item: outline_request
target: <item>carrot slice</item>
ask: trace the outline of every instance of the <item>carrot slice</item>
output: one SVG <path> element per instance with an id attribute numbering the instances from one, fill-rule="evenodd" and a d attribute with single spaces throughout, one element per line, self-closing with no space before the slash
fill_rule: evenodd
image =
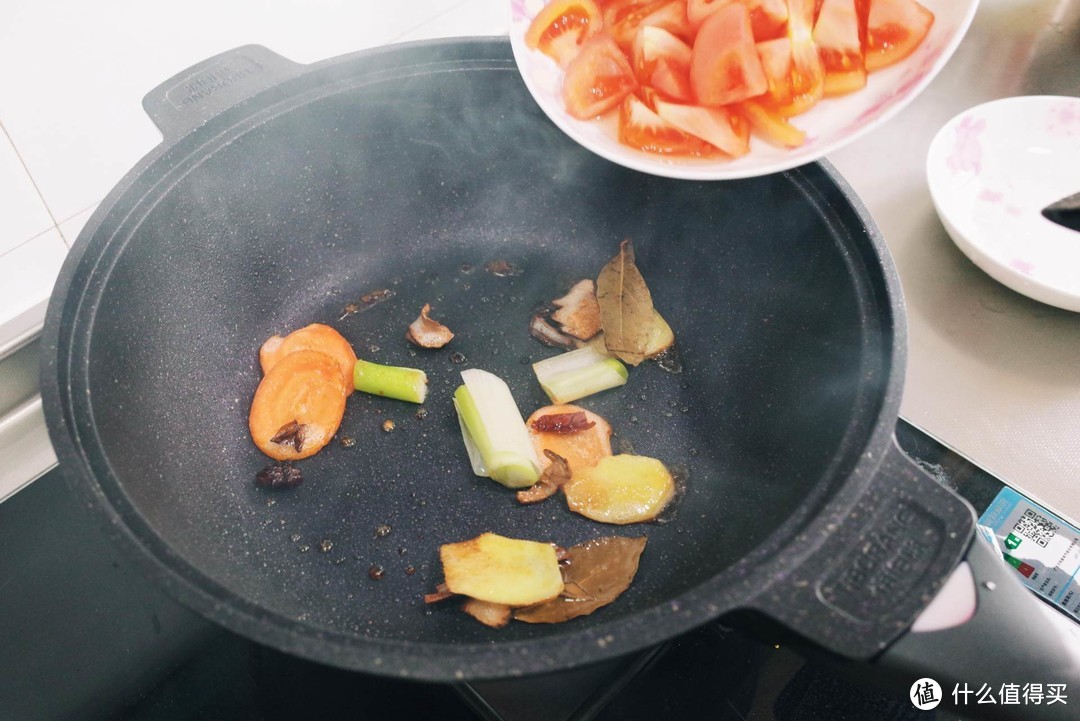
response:
<path id="1" fill-rule="evenodd" d="M 315 323 L 294 331 L 283 337 L 275 335 L 266 340 L 260 349 L 260 365 L 265 376 L 285 356 L 299 350 L 311 350 L 323 353 L 334 359 L 339 365 L 341 374 L 346 381 L 346 395 L 353 393 L 352 376 L 357 357 L 350 343 L 335 329 L 325 324 Z"/>
<path id="2" fill-rule="evenodd" d="M 326 354 L 311 350 L 299 350 L 282 357 L 262 379 L 256 391 L 249 414 L 249 429 L 255 445 L 264 453 L 272 458 L 283 461 L 298 460 L 313 455 L 328 443 L 337 431 L 343 416 L 346 402 L 346 385 L 337 361 Z"/>
<path id="3" fill-rule="evenodd" d="M 592 412 L 571 404 L 562 404 L 543 407 L 534 412 L 525 423 L 544 470 L 552 462 L 543 451 L 549 450 L 565 459 L 570 466 L 571 472 L 595 465 L 601 458 L 612 455 L 610 440 L 612 429 L 605 419 Z M 544 416 L 569 414 L 584 413 L 587 424 L 592 422 L 592 426 L 576 432 L 566 433 L 540 431 L 534 428 L 534 422 Z"/>

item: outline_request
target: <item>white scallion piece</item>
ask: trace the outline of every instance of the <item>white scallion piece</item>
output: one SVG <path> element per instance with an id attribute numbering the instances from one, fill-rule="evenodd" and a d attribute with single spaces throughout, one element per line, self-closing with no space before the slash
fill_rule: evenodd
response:
<path id="1" fill-rule="evenodd" d="M 521 414 L 506 383 L 494 374 L 478 369 L 468 369 L 461 373 L 464 384 L 454 393 L 454 403 L 474 474 L 491 478 L 510 488 L 523 488 L 535 484 L 539 478 L 541 467 Z"/>
<path id="2" fill-rule="evenodd" d="M 533 364 L 533 369 L 540 384 L 553 403 L 569 403 L 584 397 L 625 384 L 629 376 L 624 365 L 616 358 L 607 355 L 593 346 L 589 345 Z"/>

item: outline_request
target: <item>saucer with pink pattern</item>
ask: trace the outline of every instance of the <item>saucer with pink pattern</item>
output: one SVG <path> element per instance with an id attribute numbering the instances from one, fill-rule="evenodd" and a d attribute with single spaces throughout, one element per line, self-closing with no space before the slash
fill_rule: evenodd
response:
<path id="1" fill-rule="evenodd" d="M 1068 310 L 1080 312 L 1080 232 L 1055 223 L 1042 215 L 1043 208 L 1080 191 L 1080 98 L 1059 96 L 1023 96 L 1003 99 L 976 106 L 954 117 L 937 133 L 927 155 L 927 178 L 932 199 L 944 226 L 956 245 L 981 269 L 1006 286 L 1033 299 Z"/>

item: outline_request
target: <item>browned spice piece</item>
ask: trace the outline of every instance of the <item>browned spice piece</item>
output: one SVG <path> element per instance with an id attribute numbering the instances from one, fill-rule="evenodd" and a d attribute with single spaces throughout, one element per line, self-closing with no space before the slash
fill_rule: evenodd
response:
<path id="1" fill-rule="evenodd" d="M 573 339 L 557 330 L 547 321 L 544 311 L 538 311 L 531 316 L 529 327 L 530 334 L 546 346 L 567 349 L 571 349 L 576 347 Z"/>
<path id="2" fill-rule="evenodd" d="M 380 565 L 374 565 L 369 568 L 368 573 L 369 578 L 377 581 L 383 579 L 385 575 L 385 571 Z"/>
<path id="3" fill-rule="evenodd" d="M 409 327 L 406 333 L 406 339 L 420 347 L 434 349 L 443 347 L 453 339 L 454 333 L 446 326 L 430 317 L 431 306 L 425 302 L 416 320 Z"/>
<path id="4" fill-rule="evenodd" d="M 435 592 L 424 595 L 424 602 L 428 604 L 440 602 L 453 596 L 454 594 L 450 592 L 446 584 L 444 583 L 439 583 L 436 587 Z"/>
<path id="5" fill-rule="evenodd" d="M 270 488 L 291 488 L 300 485 L 304 480 L 300 469 L 288 464 L 275 464 L 266 467 L 257 474 L 256 479 L 257 485 Z"/>
<path id="6" fill-rule="evenodd" d="M 488 272 L 498 277 L 503 277 L 518 276 L 523 274 L 524 270 L 510 262 L 503 259 L 498 259 L 485 264 L 484 269 Z"/>
<path id="7" fill-rule="evenodd" d="M 377 526 L 375 530 L 375 537 L 382 538 L 388 536 L 392 531 L 391 525 L 386 524 L 382 524 Z"/>
<path id="8" fill-rule="evenodd" d="M 544 415 L 537 418 L 532 422 L 531 426 L 535 431 L 567 435 L 587 430 L 595 426 L 595 421 L 588 421 L 585 412 L 576 412 Z"/>
<path id="9" fill-rule="evenodd" d="M 355 447 L 357 441 L 354 437 L 345 435 L 340 437 L 340 443 L 343 447 L 348 448 Z"/>
<path id="10" fill-rule="evenodd" d="M 387 289 L 381 289 L 364 294 L 361 297 L 361 304 L 369 307 L 390 298 L 394 296 L 394 291 Z"/>
<path id="11" fill-rule="evenodd" d="M 393 420 L 389 419 L 385 419 L 381 426 L 383 431 L 389 433 L 395 430 L 396 426 Z"/>
<path id="12" fill-rule="evenodd" d="M 414 566 L 410 565 L 404 569 L 405 574 L 409 576 L 413 575 L 416 573 L 416 569 Z"/>
<path id="13" fill-rule="evenodd" d="M 363 294 L 358 302 L 346 304 L 338 320 L 343 320 L 350 315 L 367 310 L 381 302 L 387 300 L 395 295 L 394 291 L 390 289 L 380 289 Z"/>
<path id="14" fill-rule="evenodd" d="M 583 341 L 591 339 L 602 330 L 600 307 L 595 294 L 595 282 L 590 279 L 584 279 L 574 284 L 566 295 L 551 302 L 558 308 L 550 318 L 559 324 L 563 332 Z"/>
<path id="15" fill-rule="evenodd" d="M 280 445 L 291 444 L 297 453 L 301 452 L 303 445 L 304 428 L 295 419 L 281 427 L 274 436 L 271 437 L 271 442 Z"/>
<path id="16" fill-rule="evenodd" d="M 516 492 L 516 500 L 523 505 L 527 505 L 540 502 L 549 498 L 557 492 L 559 486 L 544 479 L 540 478 L 537 483 L 527 489 Z"/>
<path id="17" fill-rule="evenodd" d="M 561 486 L 569 481 L 571 477 L 571 470 L 565 458 L 562 457 L 550 450 L 545 449 L 544 454 L 551 462 L 544 470 L 536 484 L 516 493 L 516 498 L 519 503 L 530 504 L 542 501 L 554 495 Z"/>

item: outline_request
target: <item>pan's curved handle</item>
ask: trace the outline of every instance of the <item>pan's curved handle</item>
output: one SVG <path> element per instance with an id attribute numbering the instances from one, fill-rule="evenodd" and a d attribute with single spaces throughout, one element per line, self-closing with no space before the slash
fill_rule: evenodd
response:
<path id="1" fill-rule="evenodd" d="M 148 93 L 143 100 L 143 108 L 161 132 L 166 142 L 177 139 L 219 113 L 267 88 L 301 73 L 305 66 L 292 62 L 260 45 L 247 45 L 218 54 L 187 69 L 167 80 Z"/>
<path id="2" fill-rule="evenodd" d="M 942 685 L 945 706 L 952 705 L 954 684 L 979 689 L 984 682 L 994 688 L 995 698 L 1004 683 L 1066 683 L 1074 690 L 1080 689 L 1080 651 L 1047 621 L 1043 605 L 980 540 L 973 540 L 975 515 L 969 504 L 916 466 L 894 441 L 853 509 L 845 515 L 824 518 L 800 540 L 813 549 L 794 559 L 789 570 L 776 576 L 753 602 L 754 607 L 806 638 L 844 657 L 872 661 L 880 680 L 907 691 L 915 681 L 929 676 Z M 1077 717 L 1074 705 L 958 705 L 958 711 L 980 718 L 1019 719 L 1064 719 Z M 911 631 L 914 623 L 919 628 L 944 624 L 930 622 L 939 613 L 928 606 L 947 606 L 969 570 L 968 586 L 978 585 L 977 604 L 952 619 L 953 627 L 934 631 Z"/>
<path id="3" fill-rule="evenodd" d="M 852 508 L 850 499 L 837 498 L 776 558 L 783 566 L 774 569 L 766 585 L 754 596 L 751 606 L 817 644 L 846 658 L 869 660 L 881 653 L 915 618 L 930 601 L 960 561 L 975 530 L 975 516 L 969 504 L 921 471 L 892 440 L 877 465 L 869 455 L 851 476 L 867 478 Z"/>
<path id="4" fill-rule="evenodd" d="M 945 702 L 980 719 L 1075 720 L 1080 714 L 1075 708 L 1080 699 L 1080 631 L 1073 622 L 1041 602 L 1016 579 L 1015 574 L 989 544 L 977 537 L 944 589 L 909 629 L 875 661 L 883 669 L 913 682 L 927 676 L 941 685 Z M 1029 684 L 1036 684 L 1049 701 L 1051 684 L 1060 684 L 1065 702 L 1024 703 L 1020 693 Z M 1017 703 L 1001 704 L 1006 686 Z M 985 703 L 978 703 L 980 691 Z"/>

